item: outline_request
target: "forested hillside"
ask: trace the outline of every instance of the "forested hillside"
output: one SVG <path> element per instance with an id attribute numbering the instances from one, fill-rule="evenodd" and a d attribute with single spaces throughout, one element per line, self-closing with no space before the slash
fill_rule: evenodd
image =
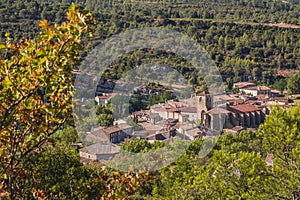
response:
<path id="1" fill-rule="evenodd" d="M 300 61 L 300 28 L 281 28 L 279 23 L 300 24 L 299 14 L 300 10 L 299 2 L 293 1 L 288 2 L 278 1 L 224 1 L 219 0 L 211 1 L 116 1 L 88 1 L 77 1 L 82 7 L 92 11 L 98 22 L 93 40 L 88 43 L 91 48 L 106 38 L 123 30 L 137 27 L 160 26 L 178 30 L 184 32 L 204 46 L 211 56 L 215 60 L 230 89 L 233 81 L 253 79 L 258 81 L 262 84 L 271 85 L 283 78 L 275 75 L 278 70 L 287 69 L 298 69 Z M 10 32 L 16 40 L 25 37 L 33 37 L 37 31 L 37 20 L 46 19 L 53 23 L 62 22 L 65 18 L 64 13 L 72 1 L 59 1 L 55 2 L 42 0 L 43 1 L 1 1 L 0 6 L 0 12 L 3 17 L 0 20 L 1 34 L 3 39 L 5 32 Z M 113 72 L 108 77 L 117 79 L 123 71 L 119 67 L 129 69 L 137 64 L 141 64 L 149 55 L 124 55 L 133 62 L 115 63 Z M 195 85 L 202 83 L 197 81 L 193 74 L 189 73 L 185 76 Z M 165 55 L 161 54 L 161 60 L 164 60 Z M 185 66 L 176 66 L 177 70 Z M 173 66 L 179 65 L 174 60 Z M 138 59 L 140 63 L 134 63 Z"/>
<path id="2" fill-rule="evenodd" d="M 300 93 L 299 84 L 300 76 L 284 77 L 276 73 L 280 70 L 299 70 L 300 64 L 300 10 L 299 1 L 220 0 L 188 1 L 158 1 L 76 0 L 79 6 L 73 4 L 71 0 L 54 1 L 50 0 L 1 0 L 0 5 L 0 29 L 1 33 L 0 60 L 0 199 L 183 199 L 300 199 L 300 105 L 292 104 L 282 106 L 274 105 L 270 114 L 255 132 L 244 130 L 235 134 L 227 134 L 217 137 L 200 137 L 192 141 L 186 151 L 172 163 L 155 171 L 147 171 L 148 167 L 134 159 L 136 164 L 145 167 L 140 171 L 134 171 L 134 166 L 130 166 L 127 172 L 122 172 L 95 161 L 88 162 L 85 166 L 78 153 L 83 144 L 74 124 L 72 109 L 79 104 L 73 104 L 73 71 L 91 50 L 105 39 L 124 30 L 139 27 L 164 27 L 185 33 L 205 47 L 219 68 L 227 87 L 231 89 L 233 82 L 247 80 L 285 90 L 287 86 L 293 89 L 290 93 Z M 177 55 L 157 49 L 141 49 L 124 55 L 113 62 L 104 75 L 108 79 L 118 80 L 127 71 L 137 66 L 149 63 L 161 63 L 174 67 L 193 85 L 200 91 L 205 90 L 204 81 L 186 60 Z M 91 123 L 98 120 L 99 125 L 107 127 L 113 124 L 111 103 L 95 107 L 94 97 L 81 108 L 86 116 L 73 115 Z M 151 142 L 134 138 L 119 145 L 122 151 L 148 153 L 147 160 L 161 161 L 171 158 L 172 154 L 161 155 L 159 158 L 152 152 L 167 145 L 159 141 Z M 131 110 L 148 109 L 148 105 L 164 102 L 175 97 L 164 87 L 158 95 L 143 99 L 136 93 L 132 97 Z M 175 138 L 169 148 L 175 151 L 182 149 L 184 145 Z M 152 90 L 163 87 L 156 83 L 150 83 L 146 86 Z M 211 151 L 205 156 L 198 154 L 207 147 L 211 147 Z M 135 116 L 131 124 L 138 129 Z M 95 113 L 91 113 L 91 108 L 96 108 Z M 175 79 L 173 75 L 165 79 Z M 122 164 L 121 158 L 116 164 Z M 281 23 L 286 23 L 284 28 Z"/>

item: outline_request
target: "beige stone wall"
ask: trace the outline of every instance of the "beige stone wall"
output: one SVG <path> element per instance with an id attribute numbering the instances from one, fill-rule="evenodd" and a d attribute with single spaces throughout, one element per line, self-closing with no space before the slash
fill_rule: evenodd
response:
<path id="1" fill-rule="evenodd" d="M 97 160 L 97 156 L 92 154 L 90 154 L 86 152 L 79 151 L 80 155 L 80 157 L 87 158 L 88 159 Z"/>

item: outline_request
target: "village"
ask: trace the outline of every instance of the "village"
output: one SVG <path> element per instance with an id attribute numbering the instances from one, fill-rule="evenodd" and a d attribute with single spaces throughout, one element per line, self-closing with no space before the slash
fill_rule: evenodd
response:
<path id="1" fill-rule="evenodd" d="M 135 121 L 139 128 L 128 125 L 124 119 L 115 121 L 114 125 L 109 127 L 93 127 L 85 136 L 85 140 L 91 144 L 79 150 L 82 162 L 97 161 L 104 161 L 112 159 L 120 150 L 119 144 L 133 138 L 146 140 L 150 142 L 156 141 L 167 142 L 171 142 L 176 138 L 184 140 L 194 140 L 199 137 L 203 138 L 214 137 L 224 134 L 236 134 L 243 130 L 247 130 L 256 131 L 260 124 L 264 122 L 267 116 L 271 111 L 272 105 L 278 105 L 284 107 L 288 107 L 292 106 L 300 99 L 300 95 L 283 95 L 280 91 L 271 89 L 265 86 L 258 86 L 254 83 L 250 82 L 238 82 L 233 85 L 233 90 L 238 91 L 237 93 L 219 94 L 212 95 L 207 92 L 197 94 L 190 98 L 181 100 L 169 100 L 163 103 L 152 105 L 150 109 L 133 112 L 129 118 Z M 98 105 L 105 106 L 115 94 L 111 93 L 103 93 L 96 96 L 95 101 Z"/>

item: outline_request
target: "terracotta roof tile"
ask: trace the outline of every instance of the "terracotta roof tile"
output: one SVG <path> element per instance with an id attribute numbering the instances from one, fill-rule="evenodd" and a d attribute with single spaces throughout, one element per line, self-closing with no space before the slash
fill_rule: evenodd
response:
<path id="1" fill-rule="evenodd" d="M 234 87 L 241 89 L 244 88 L 251 87 L 257 85 L 255 83 L 247 82 L 237 82 L 239 83 L 234 83 Z"/>
<path id="2" fill-rule="evenodd" d="M 173 100 L 169 100 L 168 102 L 167 100 L 167 105 L 170 105 L 171 107 L 178 108 L 183 106 L 185 104 L 182 102 L 178 102 Z"/>
<path id="3" fill-rule="evenodd" d="M 206 112 L 209 114 L 219 114 L 224 113 L 222 114 L 226 113 L 224 114 L 230 113 L 232 112 L 228 110 L 220 107 L 216 107 Z"/>
<path id="4" fill-rule="evenodd" d="M 178 108 L 166 108 L 167 112 L 180 112 L 180 109 Z"/>
<path id="5" fill-rule="evenodd" d="M 254 105 L 250 104 L 238 104 L 240 105 L 235 105 L 228 107 L 231 109 L 235 111 L 236 111 L 240 112 L 245 113 L 251 112 L 258 111 L 262 110 Z"/>
<path id="6" fill-rule="evenodd" d="M 131 128 L 133 127 L 126 124 L 121 124 L 119 125 L 111 126 L 107 128 L 103 129 L 103 131 L 107 134 L 109 134 L 117 132 L 125 129 Z"/>
<path id="7" fill-rule="evenodd" d="M 100 96 L 97 97 L 100 99 L 109 99 L 117 95 L 114 93 L 107 93 L 107 94 Z"/>

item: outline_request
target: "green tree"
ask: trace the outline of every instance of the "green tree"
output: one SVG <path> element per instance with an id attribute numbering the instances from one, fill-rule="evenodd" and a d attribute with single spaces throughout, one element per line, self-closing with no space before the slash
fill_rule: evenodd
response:
<path id="1" fill-rule="evenodd" d="M 79 138 L 77 132 L 75 128 L 71 126 L 68 126 L 63 129 L 56 132 L 53 136 L 53 138 L 57 140 L 60 143 L 67 144 L 71 144 L 79 141 Z"/>
<path id="2" fill-rule="evenodd" d="M 275 83 L 273 85 L 274 88 L 280 91 L 281 91 L 281 93 L 286 89 L 287 85 L 287 81 L 285 79 L 281 79 L 277 81 L 275 81 Z"/>
<path id="3" fill-rule="evenodd" d="M 31 153 L 29 159 L 25 162 L 21 163 L 22 167 L 29 172 L 26 176 L 26 181 L 22 186 L 23 189 L 22 194 L 22 198 L 27 199 L 33 199 L 34 193 L 41 192 L 49 199 L 91 199 L 100 198 L 100 191 L 104 190 L 104 184 L 99 182 L 95 182 L 96 175 L 94 171 L 83 166 L 80 162 L 78 153 L 74 147 L 45 145 L 44 147 L 39 150 L 39 153 Z M 32 188 L 34 188 L 34 192 L 32 194 Z"/>
<path id="4" fill-rule="evenodd" d="M 126 151 L 129 152 L 135 153 L 144 152 L 148 152 L 148 151 L 157 149 L 165 146 L 165 143 L 159 142 L 160 141 L 156 141 L 153 143 L 149 143 L 148 141 L 144 140 L 133 139 L 128 141 L 123 144 L 122 143 L 121 149 Z"/>
<path id="5" fill-rule="evenodd" d="M 99 125 L 104 127 L 108 127 L 113 125 L 114 119 L 112 112 L 111 103 L 110 103 L 106 106 L 97 106 L 96 109 L 96 113 Z"/>
<path id="6" fill-rule="evenodd" d="M 67 21 L 59 25 L 49 25 L 46 20 L 42 20 L 39 24 L 41 31 L 35 39 L 21 39 L 18 44 L 12 44 L 9 34 L 7 34 L 6 44 L 1 44 L 0 49 L 5 52 L 5 56 L 0 61 L 0 85 L 1 89 L 0 98 L 0 170 L 0 177 L 1 185 L 0 192 L 8 195 L 10 199 L 16 199 L 21 192 L 18 183 L 24 170 L 19 167 L 21 162 L 27 159 L 30 153 L 44 144 L 50 136 L 60 129 L 65 122 L 70 117 L 72 109 L 72 70 L 80 61 L 81 37 L 83 33 L 91 33 L 89 25 L 94 23 L 94 19 L 89 12 L 80 12 L 79 7 L 73 4 L 67 13 Z"/>
<path id="7" fill-rule="evenodd" d="M 260 155 L 254 152 L 246 152 L 230 153 L 221 149 L 220 151 L 215 151 L 213 156 L 210 161 L 210 164 L 206 167 L 204 172 L 195 177 L 195 183 L 196 187 L 200 193 L 202 199 L 240 199 L 238 198 L 247 199 L 269 199 L 274 197 L 272 192 L 276 192 L 272 188 L 271 181 L 265 173 L 268 167 Z"/>
<path id="8" fill-rule="evenodd" d="M 239 92 L 239 88 L 233 88 L 232 91 L 233 94 L 238 94 Z"/>
<path id="9" fill-rule="evenodd" d="M 288 79 L 287 84 L 288 93 L 293 94 L 299 94 L 300 92 L 300 74 L 295 74 L 297 75 L 294 75 Z"/>
<path id="10" fill-rule="evenodd" d="M 300 194 L 300 173 L 299 169 L 300 163 L 300 130 L 300 105 L 298 105 L 288 109 L 282 108 L 278 106 L 273 106 L 271 114 L 267 118 L 264 124 L 260 127 L 258 132 L 263 138 L 263 143 L 262 143 L 265 156 L 269 155 L 272 159 L 273 164 L 269 172 L 273 177 L 277 177 L 276 178 L 271 186 L 278 191 L 277 194 L 278 198 L 285 199 L 295 199 L 299 198 Z"/>

